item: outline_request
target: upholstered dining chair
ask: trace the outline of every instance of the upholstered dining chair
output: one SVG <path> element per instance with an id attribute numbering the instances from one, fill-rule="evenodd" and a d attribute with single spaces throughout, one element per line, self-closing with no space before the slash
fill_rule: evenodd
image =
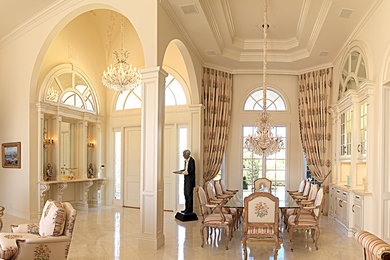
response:
<path id="1" fill-rule="evenodd" d="M 269 189 L 268 190 L 268 192 L 271 192 L 272 182 L 272 181 L 266 178 L 259 178 L 254 181 L 254 191 L 260 191 L 265 188 Z"/>
<path id="2" fill-rule="evenodd" d="M 214 234 L 216 234 L 215 229 L 220 229 L 222 228 L 226 230 L 226 251 L 228 248 L 228 244 L 232 237 L 233 221 L 233 217 L 229 214 L 225 214 L 222 209 L 222 203 L 216 204 L 209 204 L 207 201 L 207 197 L 205 192 L 203 188 L 198 185 L 195 189 L 197 194 L 199 205 L 201 217 L 201 225 L 200 229 L 202 240 L 201 247 L 204 247 L 205 242 L 204 235 L 204 230 L 207 229 L 207 241 L 209 238 L 209 229 L 214 229 Z M 210 237 L 211 241 L 213 238 Z M 215 235 L 214 239 L 216 239 Z M 218 211 L 218 213 L 215 212 Z"/>
<path id="3" fill-rule="evenodd" d="M 301 195 L 303 194 L 306 183 L 306 180 L 302 180 L 299 186 L 298 190 L 287 190 L 287 192 L 291 195 Z"/>
<path id="4" fill-rule="evenodd" d="M 318 184 L 312 184 L 310 190 L 309 196 L 305 199 L 305 197 L 303 196 L 296 196 L 295 198 L 298 204 L 301 204 L 305 206 L 310 206 L 314 204 L 317 194 L 319 188 Z M 297 209 L 287 209 L 285 213 L 284 220 L 286 225 L 288 224 L 287 222 L 289 217 L 292 215 L 296 215 L 297 213 Z M 302 210 L 301 213 L 302 214 L 308 213 L 308 211 L 306 210 Z"/>
<path id="5" fill-rule="evenodd" d="M 228 196 L 218 196 L 215 191 L 214 187 L 211 182 L 207 182 L 206 184 L 207 200 L 209 204 L 220 204 L 224 205 L 231 197 L 230 195 Z M 222 208 L 223 212 L 224 213 L 233 215 L 232 216 L 235 224 L 234 227 L 238 227 L 238 217 L 237 210 L 234 208 Z M 216 212 L 220 211 L 219 210 L 217 207 Z"/>
<path id="6" fill-rule="evenodd" d="M 291 196 L 295 199 L 303 199 L 301 198 L 306 199 L 309 195 L 311 187 L 311 183 L 310 181 L 306 181 L 305 187 L 302 193 L 303 194 L 292 193 Z"/>
<path id="7" fill-rule="evenodd" d="M 234 196 L 233 194 L 229 194 L 223 193 L 222 187 L 219 180 L 217 181 L 213 181 L 214 186 L 217 199 L 218 198 L 227 198 L 229 199 Z"/>
<path id="8" fill-rule="evenodd" d="M 0 259 L 54 259 L 58 260 L 67 258 L 71 241 L 77 213 L 70 203 L 48 200 L 43 210 L 41 219 L 39 224 L 31 224 L 11 225 L 11 229 L 12 233 L 0 233 Z"/>
<path id="9" fill-rule="evenodd" d="M 267 192 L 255 192 L 244 199 L 244 208 L 243 231 L 242 241 L 244 252 L 244 259 L 247 259 L 247 246 L 246 244 L 248 239 L 270 239 L 270 238 L 275 240 L 275 245 L 274 258 L 277 259 L 278 250 L 280 246 L 279 239 L 279 199 L 271 194 Z"/>
<path id="10" fill-rule="evenodd" d="M 236 190 L 228 189 L 226 188 L 224 182 L 221 180 L 223 179 L 219 180 L 224 194 L 235 194 L 240 190 Z"/>
<path id="11" fill-rule="evenodd" d="M 297 215 L 293 215 L 288 218 L 288 226 L 289 234 L 291 245 L 291 251 L 293 251 L 293 232 L 296 230 L 304 230 L 306 231 L 311 230 L 312 238 L 315 243 L 316 250 L 318 250 L 318 242 L 320 234 L 319 221 L 320 221 L 321 211 L 323 202 L 324 192 L 322 187 L 318 192 L 314 204 L 311 206 L 304 206 L 304 204 L 300 204 L 300 209 L 298 210 Z"/>

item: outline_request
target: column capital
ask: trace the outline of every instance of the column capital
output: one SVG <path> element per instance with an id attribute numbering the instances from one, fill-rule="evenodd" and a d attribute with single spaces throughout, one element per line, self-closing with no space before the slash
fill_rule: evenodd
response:
<path id="1" fill-rule="evenodd" d="M 164 77 L 164 78 L 168 76 L 168 74 L 162 67 L 158 66 L 154 67 L 151 67 L 145 68 L 139 71 L 142 75 L 142 79 L 144 80 L 151 79 L 159 77 Z"/>

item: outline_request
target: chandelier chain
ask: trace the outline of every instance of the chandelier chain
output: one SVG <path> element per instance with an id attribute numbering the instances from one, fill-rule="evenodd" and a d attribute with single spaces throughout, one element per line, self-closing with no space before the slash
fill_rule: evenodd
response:
<path id="1" fill-rule="evenodd" d="M 249 151 L 264 157 L 271 155 L 280 151 L 283 147 L 283 142 L 282 138 L 277 136 L 275 138 L 272 133 L 273 125 L 270 114 L 267 111 L 266 103 L 267 105 L 267 96 L 266 98 L 267 90 L 267 45 L 268 21 L 267 17 L 268 5 L 267 0 L 264 0 L 264 13 L 263 36 L 264 42 L 263 53 L 263 84 L 262 88 L 263 92 L 263 106 L 258 119 L 257 123 L 257 127 L 256 131 L 254 135 L 249 135 L 245 140 L 245 146 Z"/>

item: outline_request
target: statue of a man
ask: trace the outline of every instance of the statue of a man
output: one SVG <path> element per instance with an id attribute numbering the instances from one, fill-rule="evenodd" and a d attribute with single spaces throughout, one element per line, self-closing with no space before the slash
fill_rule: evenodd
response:
<path id="1" fill-rule="evenodd" d="M 193 211 L 193 190 L 195 186 L 195 163 L 194 159 L 190 156 L 191 154 L 190 150 L 187 149 L 183 151 L 183 156 L 185 159 L 185 169 L 183 173 L 184 175 L 184 185 L 185 205 L 185 209 L 182 213 L 192 213 Z"/>

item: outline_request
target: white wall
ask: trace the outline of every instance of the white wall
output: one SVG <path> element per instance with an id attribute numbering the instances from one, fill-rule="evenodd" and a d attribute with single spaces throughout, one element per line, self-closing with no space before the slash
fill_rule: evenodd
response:
<path id="1" fill-rule="evenodd" d="M 255 125 L 259 113 L 255 111 L 244 111 L 243 108 L 246 99 L 253 90 L 261 87 L 262 75 L 233 75 L 233 82 L 232 117 L 225 163 L 226 163 L 226 183 L 229 188 L 240 189 L 242 188 L 242 128 L 245 125 Z M 270 112 L 275 125 L 287 126 L 287 164 L 286 187 L 289 189 L 296 188 L 303 177 L 303 155 L 300 137 L 298 119 L 298 80 L 297 76 L 281 75 L 268 75 L 268 85 L 282 94 L 287 104 L 288 111 L 284 112 Z"/>

